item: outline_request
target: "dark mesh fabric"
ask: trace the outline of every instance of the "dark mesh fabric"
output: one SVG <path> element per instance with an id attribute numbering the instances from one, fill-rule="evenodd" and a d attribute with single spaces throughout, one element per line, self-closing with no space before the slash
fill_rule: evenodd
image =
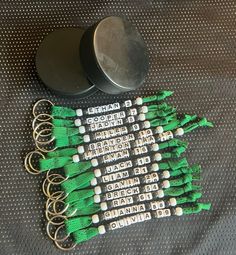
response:
<path id="1" fill-rule="evenodd" d="M 1 47 L 0 65 L 1 69 L 0 93 L 1 141 L 1 165 L 0 192 L 1 196 L 0 219 L 0 244 L 0 255 L 12 254 L 16 255 L 25 254 L 43 255 L 50 254 L 77 254 L 90 255 L 95 254 L 164 255 L 201 255 L 206 254 L 223 255 L 236 254 L 236 197 L 235 152 L 236 42 L 235 20 L 236 6 L 235 0 L 204 0 L 123 1 L 119 0 L 89 1 L 66 1 L 0 0 L 1 31 L 0 29 Z M 214 129 L 200 129 L 183 138 L 190 141 L 190 147 L 186 154 L 190 163 L 201 163 L 203 171 L 201 184 L 203 188 L 203 201 L 212 203 L 212 211 L 194 215 L 164 219 L 138 224 L 97 237 L 81 245 L 71 252 L 65 253 L 59 251 L 46 235 L 44 213 L 43 209 L 45 200 L 41 190 L 43 176 L 31 176 L 23 169 L 23 159 L 26 153 L 34 149 L 31 137 L 32 103 L 41 98 L 47 98 L 58 104 L 75 107 L 102 104 L 141 95 L 147 95 L 162 89 L 168 89 L 176 92 L 169 101 L 178 108 L 178 112 L 196 113 L 216 123 Z M 90 98 L 79 101 L 74 99 L 64 99 L 55 95 L 45 88 L 36 75 L 34 63 L 35 52 L 39 44 L 46 35 L 57 28 L 74 27 L 87 27 L 107 15 L 119 15 L 127 18 L 139 29 L 147 44 L 150 57 L 150 69 L 148 77 L 143 87 L 137 91 L 117 96 L 109 96 L 99 92 Z"/>

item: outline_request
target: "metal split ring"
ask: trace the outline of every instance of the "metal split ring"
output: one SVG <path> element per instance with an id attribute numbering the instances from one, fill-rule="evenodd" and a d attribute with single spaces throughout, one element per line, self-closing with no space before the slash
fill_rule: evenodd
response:
<path id="1" fill-rule="evenodd" d="M 45 135 L 46 134 L 41 134 L 46 131 L 50 131 L 53 129 L 46 128 L 45 128 L 42 130 L 38 131 L 38 128 L 42 127 L 40 126 L 48 125 L 52 127 L 52 128 L 55 126 L 52 123 L 47 121 L 48 122 L 42 122 L 37 125 L 33 130 L 33 138 L 35 141 L 39 141 L 37 140 L 41 137 L 47 137 L 52 135 L 52 133 L 51 132 Z M 40 136 L 39 134 L 40 132 Z"/>
<path id="2" fill-rule="evenodd" d="M 56 199 L 60 199 L 58 198 L 63 199 L 65 198 L 69 195 L 64 193 L 64 192 L 65 191 L 60 191 L 61 192 L 60 195 L 56 196 L 56 197 L 54 196 L 58 191 L 55 192 L 51 194 L 50 192 L 50 188 L 52 184 L 53 183 L 48 183 L 48 184 L 45 190 L 47 195 L 47 197 Z M 66 195 L 65 196 L 61 196 L 64 194 Z"/>
<path id="3" fill-rule="evenodd" d="M 42 189 L 45 196 L 48 197 L 53 200 L 54 199 L 60 198 L 64 193 L 63 191 L 57 191 L 53 193 L 51 197 L 50 198 L 47 192 L 47 185 L 50 183 L 47 178 L 45 178 L 42 185 Z M 52 178 L 52 182 L 55 181 L 53 180 L 58 178 L 59 177 L 55 176 L 56 177 Z M 55 195 L 55 194 L 60 194 L 56 196 Z"/>
<path id="4" fill-rule="evenodd" d="M 50 100 L 44 99 L 40 99 L 42 100 L 39 100 L 34 104 L 32 112 L 32 113 L 35 118 L 40 114 L 36 114 L 36 110 L 39 104 L 43 102 L 47 102 L 48 103 L 52 106 L 54 106 L 54 102 L 53 104 Z M 38 118 L 39 121 L 45 121 L 45 119 Z"/>
<path id="5" fill-rule="evenodd" d="M 50 221 L 49 220 L 46 227 L 46 231 L 48 235 L 50 238 L 51 239 L 54 241 L 59 241 L 55 238 L 56 236 L 54 235 L 53 237 L 50 232 L 50 227 L 51 225 L 55 226 L 60 225 L 58 226 L 64 225 L 63 221 L 58 224 L 54 224 L 54 223 L 52 224 L 53 221 L 52 220 L 56 218 L 63 218 L 64 221 L 64 216 L 58 215 L 60 216 L 53 216 Z M 56 232 L 55 233 L 56 235 Z"/>
<path id="6" fill-rule="evenodd" d="M 46 178 L 49 184 L 50 183 L 54 185 L 57 185 L 62 183 L 64 181 L 68 179 L 70 177 L 65 177 L 60 174 L 54 173 L 53 173 L 49 175 L 50 171 L 51 170 L 47 171 Z M 57 179 L 63 179 L 59 181 L 53 181 Z M 52 177 L 54 178 L 51 178 Z"/>
<path id="7" fill-rule="evenodd" d="M 43 159 L 45 159 L 45 157 L 40 151 L 34 150 L 36 151 L 29 152 L 26 156 L 24 160 L 24 165 L 26 170 L 30 173 L 34 175 L 36 175 L 40 173 L 40 170 L 35 168 L 34 166 L 33 168 L 32 161 L 32 157 L 34 154 L 38 154 L 38 155 L 42 156 Z"/>
<path id="8" fill-rule="evenodd" d="M 38 115 L 33 119 L 32 124 L 32 129 L 34 130 L 36 126 L 36 122 L 38 121 L 43 122 L 41 121 L 46 122 L 50 120 L 53 119 L 53 116 L 49 115 L 51 114 L 44 113 L 42 113 Z M 45 116 L 48 117 L 42 120 L 40 118 L 41 116 Z"/>
<path id="9" fill-rule="evenodd" d="M 51 213 L 47 210 L 45 210 L 45 214 L 46 218 L 50 224 L 55 225 L 60 225 L 65 221 L 63 220 L 67 220 L 69 218 L 65 215 L 63 215 L 57 214 L 59 215 L 55 215 L 49 214 Z M 57 218 L 62 218 L 62 220 L 58 222 L 59 221 L 55 221 L 53 220 Z"/>
<path id="10" fill-rule="evenodd" d="M 60 199 L 55 199 L 57 200 L 53 200 L 49 203 L 48 204 L 46 208 L 46 210 L 49 214 L 57 216 L 55 215 L 63 215 L 69 207 L 69 204 L 66 205 L 61 211 L 57 211 L 56 207 L 56 203 L 63 203 L 65 206 L 65 202 L 64 201 Z M 54 208 L 53 209 L 53 211 L 50 210 L 50 207 Z"/>
<path id="11" fill-rule="evenodd" d="M 45 145 L 52 143 L 55 139 L 54 137 L 52 138 L 50 138 L 52 139 L 46 142 L 40 142 L 37 140 L 35 140 L 35 144 L 38 150 L 39 150 L 46 153 L 54 151 L 58 148 L 56 147 L 55 147 L 51 149 L 46 149 L 40 146 Z M 36 139 L 38 139 L 42 132 L 46 131 L 46 129 L 43 130 L 42 130 L 36 135 Z"/>
<path id="12" fill-rule="evenodd" d="M 62 225 L 58 227 L 55 232 L 54 237 L 55 240 L 54 241 L 57 247 L 62 250 L 64 251 L 68 251 L 76 247 L 77 244 L 75 243 L 71 243 L 73 244 L 69 247 L 64 247 L 60 244 L 58 244 L 65 241 L 70 237 L 70 233 L 66 235 L 63 239 L 57 239 L 57 237 L 59 230 L 60 230 L 66 225 Z"/>

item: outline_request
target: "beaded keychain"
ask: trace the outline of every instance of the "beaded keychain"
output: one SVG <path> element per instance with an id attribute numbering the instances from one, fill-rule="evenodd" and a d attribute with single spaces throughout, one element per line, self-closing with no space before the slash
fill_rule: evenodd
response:
<path id="1" fill-rule="evenodd" d="M 203 118 L 199 120 L 196 115 L 186 115 L 178 116 L 174 107 L 160 101 L 173 94 L 169 91 L 162 91 L 153 96 L 146 97 L 94 107 L 74 109 L 55 105 L 48 100 L 40 100 L 33 106 L 33 136 L 38 150 L 28 153 L 25 159 L 25 166 L 27 171 L 33 174 L 47 172 L 43 187 L 43 192 L 48 198 L 46 204 L 47 232 L 50 237 L 60 249 L 67 250 L 72 249 L 78 244 L 100 234 L 136 223 L 158 218 L 195 213 L 210 209 L 210 204 L 201 203 L 196 201 L 201 197 L 200 187 L 192 183 L 200 180 L 200 165 L 189 166 L 186 158 L 177 159 L 187 148 L 187 143 L 175 137 L 181 136 L 199 127 L 206 126 L 213 127 L 212 123 Z M 36 113 L 37 107 L 44 102 L 48 102 L 51 106 L 51 113 Z M 38 154 L 39 158 L 38 167 L 35 167 L 35 158 Z M 51 230 L 52 226 L 57 227 L 53 235 Z M 65 233 L 63 238 L 59 237 L 62 231 Z M 74 238 L 67 246 L 70 237 Z M 45 148 L 52 144 L 54 148 Z M 46 156 L 41 152 L 47 152 Z"/>

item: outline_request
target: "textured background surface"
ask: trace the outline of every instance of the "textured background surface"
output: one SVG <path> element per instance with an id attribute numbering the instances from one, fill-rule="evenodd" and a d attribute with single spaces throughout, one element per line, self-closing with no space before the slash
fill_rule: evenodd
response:
<path id="1" fill-rule="evenodd" d="M 43 212 L 44 200 L 41 190 L 42 176 L 31 176 L 24 171 L 22 161 L 25 154 L 34 148 L 31 138 L 31 104 L 40 98 L 48 98 L 57 103 L 72 106 L 95 104 L 99 104 L 136 95 L 145 95 L 160 89 L 170 89 L 176 91 L 171 103 L 177 106 L 180 112 L 197 113 L 205 116 L 216 123 L 214 129 L 201 129 L 184 138 L 191 141 L 187 156 L 191 163 L 201 163 L 203 170 L 202 184 L 204 192 L 203 200 L 212 202 L 212 210 L 199 215 L 153 221 L 142 224 L 137 224 L 91 240 L 68 254 L 169 254 L 185 254 L 189 255 L 206 254 L 236 254 L 236 197 L 235 152 L 236 42 L 235 19 L 236 7 L 235 0 L 203 0 L 123 1 L 119 0 L 93 1 L 46 1 L 0 0 L 1 73 L 1 156 L 0 187 L 1 201 L 0 214 L 1 254 L 43 254 L 61 254 L 46 235 Z M 72 27 L 86 27 L 107 15 L 122 15 L 135 24 L 143 36 L 148 46 L 150 57 L 150 71 L 144 87 L 135 93 L 114 97 L 110 97 L 101 93 L 79 103 L 74 100 L 66 100 L 55 96 L 40 83 L 35 73 L 34 58 L 37 47 L 45 35 L 57 28 Z"/>

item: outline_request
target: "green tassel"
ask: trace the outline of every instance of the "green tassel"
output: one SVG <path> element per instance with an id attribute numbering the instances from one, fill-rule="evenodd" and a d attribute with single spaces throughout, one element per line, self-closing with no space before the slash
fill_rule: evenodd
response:
<path id="1" fill-rule="evenodd" d="M 78 145 L 84 142 L 83 139 L 83 137 L 79 136 L 75 135 L 77 136 L 66 137 L 62 137 L 55 140 L 55 146 L 58 148 L 69 146 Z"/>
<path id="2" fill-rule="evenodd" d="M 170 160 L 164 163 L 164 162 L 159 163 L 158 166 L 159 164 L 159 169 L 162 170 L 167 170 L 169 169 L 176 170 L 183 167 L 188 167 L 188 163 L 186 159 L 187 158 L 183 158 L 177 161 L 172 161 Z"/>
<path id="3" fill-rule="evenodd" d="M 181 120 L 177 120 L 177 119 L 172 121 L 166 125 L 164 127 L 163 125 L 163 130 L 166 131 L 174 130 L 175 129 L 179 127 L 181 127 L 186 124 L 190 122 L 191 121 L 195 120 L 197 117 L 198 116 L 194 115 L 193 116 L 185 114 L 183 119 Z"/>
<path id="4" fill-rule="evenodd" d="M 163 190 L 164 191 L 164 195 L 167 196 L 179 196 L 183 195 L 183 194 L 188 192 L 193 191 L 193 186 L 190 181 L 189 183 L 186 184 L 180 187 L 171 187 L 167 189 Z"/>
<path id="5" fill-rule="evenodd" d="M 206 118 L 201 119 L 199 122 L 196 123 L 192 123 L 194 124 L 188 126 L 184 128 L 182 129 L 184 129 L 184 133 L 186 133 L 190 132 L 195 129 L 199 127 L 205 127 L 203 126 L 209 127 L 213 127 L 213 123 L 212 122 L 208 122 Z"/>
<path id="6" fill-rule="evenodd" d="M 63 182 L 61 185 L 66 194 L 68 194 L 74 190 L 79 189 L 85 188 L 90 186 L 90 182 L 94 177 L 94 173 L 92 172 L 86 172 L 74 178 L 71 178 Z"/>
<path id="7" fill-rule="evenodd" d="M 177 109 L 171 107 L 163 110 L 161 110 L 149 112 L 146 113 L 145 116 L 147 120 L 151 120 L 159 117 L 164 117 L 170 114 L 175 112 L 176 110 Z"/>
<path id="8" fill-rule="evenodd" d="M 88 228 L 80 230 L 79 230 L 73 233 L 74 238 L 76 243 L 78 244 L 82 242 L 86 241 L 98 235 L 99 235 L 98 229 L 96 228 Z"/>
<path id="9" fill-rule="evenodd" d="M 192 175 L 190 174 L 185 174 L 185 175 L 177 179 L 169 180 L 170 186 L 173 187 L 178 186 L 182 186 L 184 184 L 188 183 L 192 181 Z"/>
<path id="10" fill-rule="evenodd" d="M 76 190 L 70 193 L 65 199 L 65 203 L 68 204 L 72 204 L 80 200 L 82 200 L 93 196 L 94 194 L 95 196 L 94 189 L 85 189 L 83 190 Z"/>
<path id="11" fill-rule="evenodd" d="M 170 176 L 173 177 L 178 176 L 184 174 L 188 174 L 188 173 L 192 174 L 196 173 L 196 174 L 200 173 L 201 169 L 202 168 L 198 165 L 194 165 L 191 167 L 186 167 L 180 168 L 176 170 L 172 171 L 170 171 Z"/>
<path id="12" fill-rule="evenodd" d="M 79 210 L 83 210 L 81 209 L 85 208 L 95 205 L 94 200 L 94 198 L 92 197 L 86 197 L 88 198 L 78 200 L 69 206 L 72 208 L 75 210 L 75 209 Z"/>
<path id="13" fill-rule="evenodd" d="M 70 177 L 68 178 L 73 177 L 82 173 L 88 170 L 93 167 L 92 166 L 91 161 L 82 161 L 84 162 L 74 163 L 68 164 L 64 166 L 65 176 Z"/>
<path id="14" fill-rule="evenodd" d="M 157 118 L 150 121 L 151 128 L 152 127 L 162 126 L 168 124 L 171 120 L 176 119 L 176 113 L 172 114 L 168 116 L 165 116 L 165 118 Z"/>
<path id="15" fill-rule="evenodd" d="M 186 148 L 187 147 L 180 147 L 182 146 L 178 147 L 171 152 L 162 153 L 161 156 L 162 154 L 162 159 L 175 158 L 180 157 L 183 152 L 185 152 Z"/>
<path id="16" fill-rule="evenodd" d="M 185 114 L 184 117 L 180 122 L 180 127 L 181 127 L 190 122 L 196 120 L 197 116 L 198 115 L 191 115 Z"/>
<path id="17" fill-rule="evenodd" d="M 70 157 L 55 157 L 57 158 L 52 158 L 40 159 L 39 161 L 40 167 L 40 171 L 46 171 L 48 170 L 60 168 L 72 162 L 72 158 Z"/>
<path id="18" fill-rule="evenodd" d="M 179 146 L 187 148 L 188 143 L 175 138 L 171 139 L 171 140 L 158 144 L 159 145 L 159 149 L 163 149 L 171 147 L 177 147 Z"/>
<path id="19" fill-rule="evenodd" d="M 171 121 L 171 122 L 164 126 L 163 127 L 164 132 L 165 131 L 169 131 L 175 129 L 179 126 L 180 121 L 176 119 L 176 120 Z"/>
<path id="20" fill-rule="evenodd" d="M 197 203 L 193 206 L 182 208 L 183 210 L 183 214 L 189 214 L 198 213 L 202 211 L 203 210 L 210 210 L 211 206 L 211 204 L 209 203 Z"/>
<path id="21" fill-rule="evenodd" d="M 89 227 L 92 223 L 92 218 L 89 216 L 83 216 L 81 217 L 71 218 L 67 220 L 65 220 L 65 224 L 67 232 L 67 234 L 70 234 L 78 230 Z"/>
<path id="22" fill-rule="evenodd" d="M 150 105 L 147 106 L 148 110 L 148 112 L 156 111 L 160 110 L 164 110 L 168 108 L 169 107 L 170 107 L 168 104 L 164 103 L 160 104 Z"/>
<path id="23" fill-rule="evenodd" d="M 79 208 L 77 208 L 73 205 L 69 207 L 66 211 L 66 216 L 69 217 L 83 216 L 96 214 L 96 213 L 100 211 L 101 209 L 99 204 L 92 204 L 92 205 L 85 207 L 77 209 Z"/>
<path id="24" fill-rule="evenodd" d="M 58 127 L 54 127 L 52 130 L 52 135 L 57 139 L 63 137 L 68 137 L 72 136 L 80 134 L 79 133 L 79 128 L 72 128 Z"/>
<path id="25" fill-rule="evenodd" d="M 180 159 L 179 161 L 168 161 L 168 163 L 170 167 L 170 169 L 174 170 L 184 167 L 188 167 L 188 163 L 186 158 L 182 158 L 184 159 Z"/>
<path id="26" fill-rule="evenodd" d="M 143 102 L 143 103 L 147 103 L 155 101 L 159 101 L 165 99 L 167 97 L 172 95 L 174 93 L 171 91 L 161 91 L 155 95 L 151 96 L 145 97 L 142 98 Z"/>
<path id="27" fill-rule="evenodd" d="M 58 127 L 75 127 L 74 121 L 73 120 L 63 119 L 52 119 L 52 122 L 53 126 Z"/>
<path id="28" fill-rule="evenodd" d="M 196 185 L 192 185 L 192 191 L 197 191 L 202 189 L 200 186 Z"/>
<path id="29" fill-rule="evenodd" d="M 177 197 L 176 199 L 177 205 L 182 204 L 195 202 L 198 199 L 202 197 L 202 193 L 200 192 L 193 192 L 191 193 L 186 196 Z"/>
<path id="30" fill-rule="evenodd" d="M 77 149 L 75 148 L 68 148 L 64 149 L 60 149 L 50 152 L 47 153 L 47 157 L 51 158 L 56 157 L 65 157 L 72 156 L 78 153 Z"/>
<path id="31" fill-rule="evenodd" d="M 70 108 L 58 106 L 52 106 L 51 113 L 52 116 L 55 117 L 65 118 L 70 117 L 76 117 L 77 115 L 76 116 L 76 111 Z"/>

